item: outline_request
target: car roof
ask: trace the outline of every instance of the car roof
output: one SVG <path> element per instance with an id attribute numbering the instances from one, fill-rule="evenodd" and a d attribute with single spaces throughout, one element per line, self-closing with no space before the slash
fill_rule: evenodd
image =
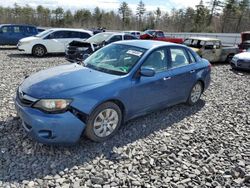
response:
<path id="1" fill-rule="evenodd" d="M 0 27 L 5 26 L 22 26 L 33 27 L 37 27 L 33 25 L 23 24 L 0 24 Z"/>
<path id="2" fill-rule="evenodd" d="M 242 32 L 241 34 L 250 34 L 250 31 L 244 31 L 246 32 Z"/>
<path id="3" fill-rule="evenodd" d="M 124 33 L 129 32 L 139 32 L 141 31 L 130 30 L 128 31 L 124 31 Z"/>
<path id="4" fill-rule="evenodd" d="M 141 48 L 148 49 L 154 48 L 156 47 L 173 46 L 182 46 L 186 47 L 186 46 L 179 44 L 172 43 L 168 42 L 157 41 L 151 40 L 127 40 L 123 41 L 119 41 L 114 43 L 119 44 L 129 45 Z"/>
<path id="5" fill-rule="evenodd" d="M 92 35 L 93 32 L 88 30 L 80 29 L 65 28 L 64 28 L 52 28 L 47 30 L 60 31 L 73 31 L 84 32 L 91 33 Z"/>
<path id="6" fill-rule="evenodd" d="M 199 40 L 206 41 L 219 41 L 221 40 L 216 38 L 202 37 L 188 37 L 187 39 Z"/>

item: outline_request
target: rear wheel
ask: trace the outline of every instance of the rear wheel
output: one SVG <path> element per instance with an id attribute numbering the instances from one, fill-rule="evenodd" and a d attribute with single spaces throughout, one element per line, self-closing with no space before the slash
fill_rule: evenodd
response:
<path id="1" fill-rule="evenodd" d="M 198 102 L 201 96 L 203 90 L 203 86 L 201 82 L 199 80 L 193 87 L 190 93 L 189 97 L 187 101 L 187 104 L 192 105 L 193 105 Z"/>
<path id="2" fill-rule="evenodd" d="M 33 55 L 39 57 L 43 57 L 46 53 L 47 52 L 45 47 L 42 45 L 35 45 L 33 48 L 32 53 Z"/>
<path id="3" fill-rule="evenodd" d="M 99 142 L 104 141 L 113 136 L 117 131 L 121 124 L 122 120 L 122 114 L 120 108 L 115 104 L 111 102 L 106 102 L 97 107 L 90 116 L 88 120 L 86 129 L 85 134 L 88 138 L 94 141 Z"/>

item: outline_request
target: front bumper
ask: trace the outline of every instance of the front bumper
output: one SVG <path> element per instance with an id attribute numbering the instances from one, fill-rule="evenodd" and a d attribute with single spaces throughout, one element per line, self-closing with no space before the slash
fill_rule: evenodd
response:
<path id="1" fill-rule="evenodd" d="M 32 49 L 31 44 L 21 44 L 20 41 L 17 45 L 18 50 L 21 51 L 26 52 L 24 53 L 31 54 L 32 53 Z"/>
<path id="2" fill-rule="evenodd" d="M 41 143 L 46 144 L 51 144 L 68 145 L 75 144 L 79 140 L 82 133 L 85 128 L 85 124 L 83 122 L 70 112 L 68 111 L 64 113 L 56 114 L 47 114 L 37 109 L 21 105 L 18 100 L 15 100 L 15 105 L 17 112 L 20 117 L 22 121 L 23 126 L 28 134 L 34 139 Z"/>
<path id="3" fill-rule="evenodd" d="M 250 62 L 236 62 L 238 63 L 234 62 L 232 62 L 230 63 L 232 68 L 237 69 L 246 70 L 250 70 Z"/>

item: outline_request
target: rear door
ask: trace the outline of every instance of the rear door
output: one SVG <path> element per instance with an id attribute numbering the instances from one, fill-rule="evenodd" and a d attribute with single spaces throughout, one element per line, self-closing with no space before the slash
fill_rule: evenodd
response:
<path id="1" fill-rule="evenodd" d="M 12 26 L 13 28 L 13 32 L 11 37 L 12 39 L 12 44 L 15 45 L 17 44 L 19 40 L 25 37 L 24 33 L 23 28 L 22 26 Z"/>
<path id="2" fill-rule="evenodd" d="M 171 77 L 168 81 L 172 83 L 172 97 L 173 95 L 172 101 L 175 103 L 182 102 L 186 100 L 190 93 L 191 89 L 196 82 L 196 70 L 195 61 L 193 57 L 191 60 L 190 53 L 185 49 L 186 48 L 173 46 L 174 47 L 169 47 L 170 61 L 169 69 L 171 70 Z"/>

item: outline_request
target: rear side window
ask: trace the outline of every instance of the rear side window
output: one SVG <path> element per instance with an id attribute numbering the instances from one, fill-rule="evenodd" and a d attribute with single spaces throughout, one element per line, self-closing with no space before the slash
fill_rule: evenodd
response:
<path id="1" fill-rule="evenodd" d="M 82 32 L 78 32 L 74 31 L 72 32 L 71 33 L 71 38 L 80 38 L 84 39 L 85 38 L 89 38 L 90 36 L 90 34 Z"/>
<path id="2" fill-rule="evenodd" d="M 164 33 L 160 31 L 158 31 L 157 33 L 156 31 L 156 36 L 159 37 L 164 37 Z"/>
<path id="3" fill-rule="evenodd" d="M 110 43 L 122 40 L 122 36 L 120 35 L 116 35 L 112 37 L 111 37 L 108 42 Z"/>
<path id="4" fill-rule="evenodd" d="M 207 41 L 205 45 L 205 49 L 210 50 L 214 49 L 214 42 L 212 41 Z"/>
<path id="5" fill-rule="evenodd" d="M 124 35 L 124 40 L 132 40 L 137 38 L 131 35 Z"/>
<path id="6" fill-rule="evenodd" d="M 37 32 L 36 28 L 32 27 L 26 27 L 26 31 L 29 33 L 37 33 Z"/>
<path id="7" fill-rule="evenodd" d="M 21 33 L 22 31 L 21 32 L 21 27 L 17 26 L 14 26 L 13 29 L 14 33 Z"/>
<path id="8" fill-rule="evenodd" d="M 189 60 L 188 55 L 185 49 L 181 48 L 174 47 L 176 48 L 170 48 L 170 52 L 171 62 L 170 68 L 175 68 L 187 65 L 189 64 Z"/>
<path id="9" fill-rule="evenodd" d="M 190 63 L 195 63 L 196 61 L 196 60 L 192 53 L 188 50 L 187 49 L 188 53 L 188 54 L 190 58 Z"/>

